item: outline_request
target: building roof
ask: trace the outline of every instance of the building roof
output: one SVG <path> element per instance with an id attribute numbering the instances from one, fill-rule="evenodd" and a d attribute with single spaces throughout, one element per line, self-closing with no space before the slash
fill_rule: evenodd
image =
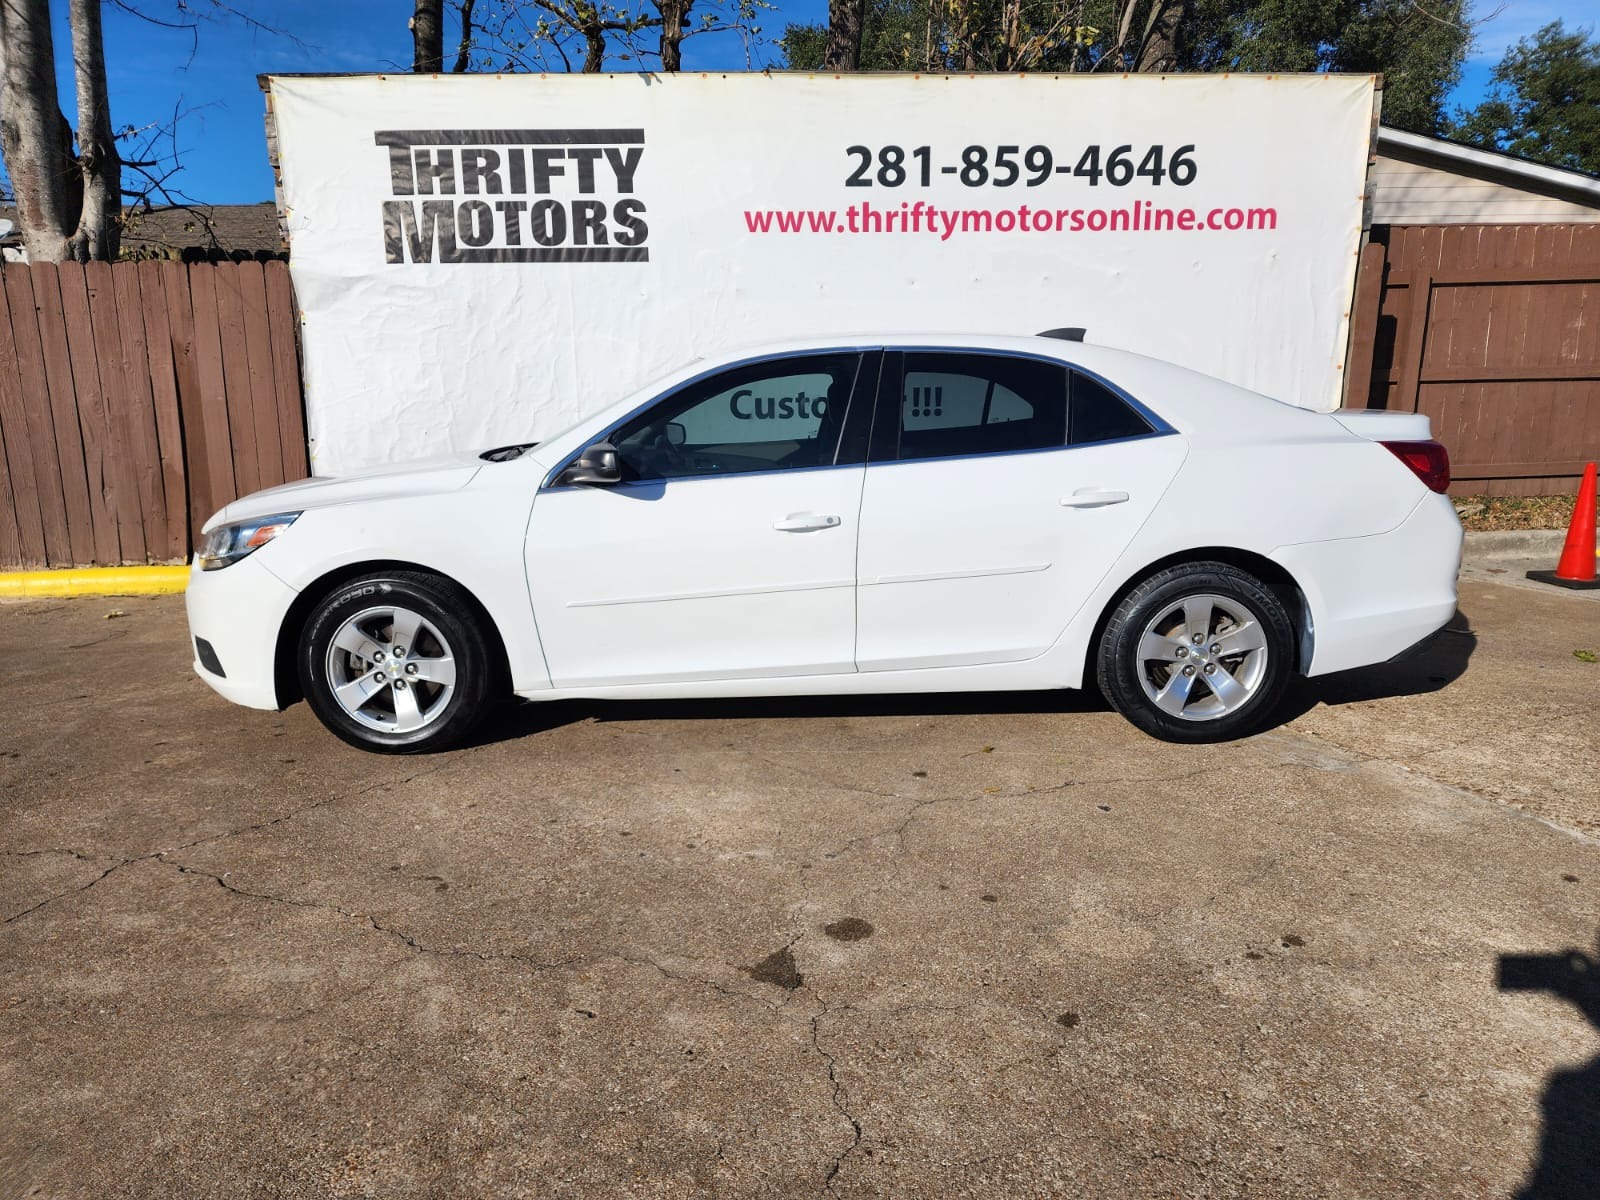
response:
<path id="1" fill-rule="evenodd" d="M 1377 138 L 1378 153 L 1383 156 L 1593 208 L 1600 209 L 1600 178 L 1581 172 L 1542 165 L 1509 155 L 1468 146 L 1441 138 L 1419 135 L 1380 125 Z"/>
<path id="2" fill-rule="evenodd" d="M 276 208 L 272 201 L 249 205 L 197 205 L 187 209 L 159 208 L 146 212 L 135 209 L 126 215 L 122 243 L 125 251 L 145 250 L 152 251 L 216 250 L 231 255 L 242 252 L 253 257 L 264 255 L 277 256 L 286 253 Z"/>
<path id="3" fill-rule="evenodd" d="M 126 213 L 121 245 L 124 257 L 171 257 L 191 260 L 213 257 L 282 257 L 287 254 L 275 205 L 271 201 L 250 205 L 197 205 L 187 208 L 155 208 L 145 212 L 136 208 Z M 21 244 L 20 232 L 15 229 L 0 241 L 0 245 Z M 0 205 L 0 220 L 16 221 L 15 209 Z"/>

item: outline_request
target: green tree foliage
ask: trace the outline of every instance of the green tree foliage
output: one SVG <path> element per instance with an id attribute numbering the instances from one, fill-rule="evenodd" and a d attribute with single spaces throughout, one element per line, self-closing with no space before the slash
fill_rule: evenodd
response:
<path id="1" fill-rule="evenodd" d="M 861 67 L 865 70 L 1204 71 L 1337 71 L 1382 73 L 1385 78 L 1384 116 L 1387 124 L 1433 134 L 1444 125 L 1443 100 L 1456 82 L 1471 34 L 1464 17 L 1466 0 L 1440 0 L 1425 7 L 1413 0 L 868 0 Z M 790 68 L 819 70 L 826 41 L 825 27 L 790 25 L 781 42 Z"/>
<path id="2" fill-rule="evenodd" d="M 868 0 L 861 53 L 861 70 L 922 71 L 960 68 L 959 64 L 929 65 L 943 58 L 942 49 L 930 53 L 927 44 L 931 10 L 926 0 Z M 790 24 L 782 37 L 781 44 L 787 62 L 792 69 L 820 70 L 824 65 L 829 31 L 825 25 L 796 25 Z"/>
<path id="3" fill-rule="evenodd" d="M 1568 32 L 1559 20 L 1509 49 L 1494 72 L 1490 95 L 1475 108 L 1459 110 L 1448 133 L 1457 140 L 1546 164 L 1600 175 L 1600 44 L 1586 30 Z"/>
<path id="4" fill-rule="evenodd" d="M 1152 11 L 1187 9 L 1190 0 L 1031 0 L 868 0 L 861 58 L 862 70 L 965 71 L 1045 70 L 1050 71 L 1135 70 L 1139 46 Z M 825 26 L 789 26 L 780 42 L 790 69 L 820 70 L 827 34 Z"/>
<path id="5" fill-rule="evenodd" d="M 1210 71 L 1335 71 L 1382 74 L 1384 78 L 1383 118 L 1386 125 L 1430 135 L 1444 127 L 1444 100 L 1457 81 L 1471 35 L 1465 20 L 1465 0 L 1448 0 L 1425 7 L 1414 0 L 1198 0 L 1191 29 L 1187 69 Z"/>

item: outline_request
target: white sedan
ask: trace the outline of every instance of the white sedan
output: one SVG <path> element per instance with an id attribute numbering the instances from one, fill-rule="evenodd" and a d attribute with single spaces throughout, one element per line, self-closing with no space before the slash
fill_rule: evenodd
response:
<path id="1" fill-rule="evenodd" d="M 1448 462 L 1421 414 L 1305 411 L 1152 358 L 1081 343 L 1070 330 L 1036 337 L 834 337 L 699 363 L 541 443 L 275 488 L 236 500 L 209 520 L 186 595 L 198 674 L 227 699 L 270 710 L 303 698 L 339 738 L 378 752 L 430 751 L 459 741 L 497 698 L 675 698 L 1077 688 L 1092 678 L 1126 718 L 1157 738 L 1194 743 L 1240 736 L 1267 722 L 1293 675 L 1319 675 L 1388 660 L 1440 628 L 1454 612 L 1462 530 L 1447 496 Z"/>

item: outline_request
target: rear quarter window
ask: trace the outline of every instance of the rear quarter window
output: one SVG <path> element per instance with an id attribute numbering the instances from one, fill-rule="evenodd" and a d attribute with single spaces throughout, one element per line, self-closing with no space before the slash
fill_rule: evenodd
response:
<path id="1" fill-rule="evenodd" d="M 1096 379 L 1074 370 L 1071 374 L 1069 407 L 1068 440 L 1070 445 L 1083 445 L 1147 435 L 1154 431 L 1150 423 L 1121 397 Z"/>

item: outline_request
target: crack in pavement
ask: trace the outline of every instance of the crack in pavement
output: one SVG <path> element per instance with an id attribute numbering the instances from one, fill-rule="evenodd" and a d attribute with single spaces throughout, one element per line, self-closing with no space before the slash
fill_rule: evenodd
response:
<path id="1" fill-rule="evenodd" d="M 128 636 L 129 632 L 127 628 L 113 630 L 100 637 L 95 638 L 87 642 L 74 644 L 67 644 L 66 648 L 70 650 L 87 648 L 103 644 L 107 642 L 121 639 Z"/>
<path id="2" fill-rule="evenodd" d="M 754 760 L 778 771 L 785 771 L 817 783 L 843 791 L 873 796 L 886 799 L 909 799 L 901 793 L 874 788 L 859 784 L 847 783 L 801 767 L 774 759 L 762 757 Z"/>
<path id="3" fill-rule="evenodd" d="M 442 763 L 397 780 L 373 783 L 349 792 L 335 794 L 292 810 L 272 819 L 252 823 L 175 846 L 121 859 L 88 883 L 52 895 L 27 908 L 0 920 L 0 927 L 7 926 L 57 901 L 89 890 L 112 874 L 134 864 L 153 860 L 199 846 L 211 844 L 285 823 L 314 810 L 391 786 L 403 786 L 444 769 L 449 763 Z M 47 853 L 52 851 L 6 851 L 7 855 L 21 857 Z M 86 856 L 71 850 L 65 851 L 85 861 L 96 861 L 96 856 Z M 101 854 L 100 859 L 115 857 Z"/>
<path id="4" fill-rule="evenodd" d="M 701 986 L 716 992 L 728 998 L 757 1004 L 775 1013 L 781 1013 L 789 1001 L 774 1002 L 740 989 L 730 988 L 706 978 L 674 972 L 648 956 L 635 956 L 614 950 L 608 950 L 590 959 L 590 962 L 614 960 L 655 971 L 664 977 L 673 981 Z"/>
<path id="5" fill-rule="evenodd" d="M 584 958 L 543 961 L 530 956 L 507 951 L 485 951 L 466 948 L 429 947 L 404 931 L 381 923 L 373 914 L 348 910 L 327 902 L 307 900 L 250 890 L 229 882 L 226 876 L 169 858 L 164 853 L 153 856 L 166 865 L 172 866 L 181 874 L 211 879 L 226 891 L 241 897 L 271 902 L 297 908 L 333 912 L 347 919 L 369 927 L 376 932 L 399 940 L 421 955 L 470 958 L 485 962 L 502 961 L 518 961 L 539 970 L 555 969 L 584 963 Z"/>
<path id="6" fill-rule="evenodd" d="M 154 856 L 148 855 L 117 862 L 86 884 L 48 897 L 31 906 L 0 921 L 0 926 L 7 926 L 40 909 L 62 898 L 89 890 L 113 873 L 131 864 Z"/>
<path id="7" fill-rule="evenodd" d="M 822 852 L 823 859 L 834 860 L 864 844 L 886 837 L 893 837 L 897 849 L 903 847 L 905 833 L 926 809 L 940 805 L 1023 799 L 1057 794 L 1078 787 L 1101 785 L 1131 785 L 1185 781 L 1211 773 L 1211 768 L 1201 768 L 1172 775 L 1130 778 L 1069 780 L 1053 785 L 1016 791 L 1001 791 L 971 795 L 947 796 L 914 801 L 897 824 L 851 838 L 834 850 Z"/>
<path id="8" fill-rule="evenodd" d="M 90 862 L 99 861 L 112 856 L 104 855 L 89 855 L 71 848 L 44 848 L 29 850 L 12 850 L 0 851 L 0 855 L 7 857 L 35 857 L 49 855 L 64 855 L 73 857 L 81 861 Z"/>
<path id="9" fill-rule="evenodd" d="M 537 972 L 572 969 L 612 961 L 651 970 L 671 981 L 707 988 L 729 999 L 758 1005 L 774 1013 L 781 1012 L 788 1002 L 776 1003 L 742 990 L 728 987 L 712 979 L 676 971 L 650 957 L 613 949 L 561 959 L 546 960 L 527 954 L 503 950 L 482 950 L 469 947 L 441 947 L 428 945 L 403 929 L 384 923 L 371 913 L 345 909 L 328 902 L 307 900 L 247 889 L 229 881 L 226 871 L 223 875 L 159 854 L 152 857 L 184 874 L 210 879 L 235 896 L 299 908 L 331 912 L 380 934 L 397 939 L 419 955 L 492 962 L 506 961 L 519 963 Z M 794 936 L 786 945 L 792 947 L 805 936 L 801 933 Z"/>
<path id="10" fill-rule="evenodd" d="M 835 1055 L 823 1048 L 820 1039 L 820 1024 L 823 1018 L 838 1012 L 848 1011 L 849 1006 L 839 1009 L 831 1008 L 825 999 L 814 989 L 810 989 L 821 1008 L 810 1019 L 813 1050 L 825 1061 L 833 1106 L 850 1125 L 853 1132 L 852 1140 L 833 1160 L 821 1184 L 824 1195 L 837 1196 L 836 1180 L 843 1168 L 846 1158 L 860 1148 L 864 1139 L 863 1125 L 850 1109 L 848 1093 L 838 1077 Z"/>

